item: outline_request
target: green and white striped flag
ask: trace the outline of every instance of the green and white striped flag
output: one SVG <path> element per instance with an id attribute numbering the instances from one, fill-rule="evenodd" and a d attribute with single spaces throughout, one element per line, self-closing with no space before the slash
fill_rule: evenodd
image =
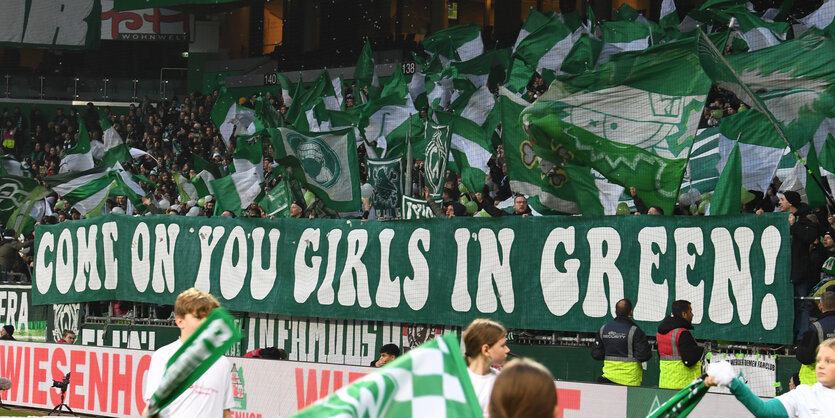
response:
<path id="1" fill-rule="evenodd" d="M 406 137 L 409 133 L 411 117 L 418 113 L 407 97 L 400 97 L 396 95 L 391 95 L 371 101 L 360 110 L 359 121 L 359 129 L 366 140 L 384 150 L 380 157 L 385 157 L 389 147 L 389 142 L 398 143 L 404 143 Z"/>
<path id="2" fill-rule="evenodd" d="M 610 60 L 612 55 L 626 51 L 637 51 L 646 49 L 651 46 L 658 44 L 664 35 L 659 26 L 653 22 L 640 23 L 640 22 L 615 21 L 613 22 L 605 22 L 601 25 L 602 33 L 603 46 L 597 61 L 598 67 Z"/>
<path id="3" fill-rule="evenodd" d="M 84 217 L 89 213 L 94 216 L 99 213 L 92 213 L 95 209 L 100 208 L 104 200 L 110 195 L 116 196 L 123 195 L 127 197 L 136 208 L 143 208 L 142 198 L 145 193 L 141 188 L 121 166 L 117 163 L 115 167 L 109 168 L 101 166 L 81 172 L 66 173 L 44 178 L 44 182 L 48 185 Z"/>
<path id="4" fill-rule="evenodd" d="M 31 172 L 28 170 L 24 170 L 21 163 L 11 155 L 5 155 L 0 152 L 0 176 L 12 175 L 17 176 L 27 177 L 31 177 Z"/>
<path id="5" fill-rule="evenodd" d="M 43 215 L 36 210 L 36 217 L 32 217 L 32 211 L 39 208 L 43 212 L 43 199 L 53 192 L 42 186 L 36 181 L 30 178 L 7 175 L 0 177 L 0 222 L 8 229 L 14 229 L 17 233 L 28 234 L 32 230 L 35 221 L 39 221 L 38 214 Z"/>
<path id="6" fill-rule="evenodd" d="M 88 170 L 93 168 L 94 164 L 91 150 L 90 137 L 83 119 L 79 113 L 78 118 L 78 125 L 79 127 L 77 144 L 67 151 L 60 164 L 59 173 L 75 172 Z"/>
<path id="7" fill-rule="evenodd" d="M 211 119 L 217 127 L 226 146 L 229 147 L 230 140 L 233 133 L 238 136 L 245 135 L 254 135 L 263 129 L 263 127 L 252 109 L 238 104 L 234 98 L 228 95 L 222 95 L 217 101 L 214 106 L 211 113 Z"/>
<path id="8" fill-rule="evenodd" d="M 186 178 L 176 171 L 173 176 L 178 188 L 181 202 L 186 202 L 190 200 L 197 200 L 202 197 L 210 195 L 214 195 L 211 185 L 211 181 L 215 180 L 215 176 L 206 170 L 203 170 L 190 180 Z"/>
<path id="9" fill-rule="evenodd" d="M 295 415 L 296 418 L 335 416 L 346 417 L 459 417 L 481 417 L 482 413 L 472 386 L 458 341 L 453 334 L 447 334 L 442 337 L 433 339 L 399 357 L 382 368 L 341 389 L 332 395 L 319 401 Z"/>
<path id="10" fill-rule="evenodd" d="M 540 27 L 546 24 L 552 19 L 560 19 L 560 16 L 553 12 L 544 13 L 540 12 L 534 8 L 530 8 L 527 16 L 514 44 L 513 51 L 517 50 L 520 43 L 528 36 Z"/>
<path id="11" fill-rule="evenodd" d="M 738 141 L 734 146 L 723 168 L 715 189 L 710 205 L 708 215 L 725 215 L 740 214 L 741 210 L 742 168 L 743 167 L 739 149 Z"/>
<path id="12" fill-rule="evenodd" d="M 486 86 L 494 61 L 497 57 L 497 51 L 489 51 L 474 58 L 467 61 L 449 64 L 458 70 L 458 76 L 465 78 L 472 83 L 473 89 L 477 89 Z"/>
<path id="13" fill-rule="evenodd" d="M 281 91 L 280 93 L 282 98 L 283 104 L 289 108 L 293 102 L 293 96 L 294 88 L 292 83 L 288 77 L 280 73 L 276 73 Z"/>
<path id="14" fill-rule="evenodd" d="M 481 35 L 481 27 L 475 24 L 463 25 L 453 26 L 439 31 L 427 37 L 422 42 L 425 51 L 431 56 L 437 55 L 444 67 L 446 67 L 452 62 L 468 61 L 484 53 L 484 47 Z"/>
<path id="15" fill-rule="evenodd" d="M 553 18 L 535 30 L 517 45 L 514 51 L 517 56 L 524 60 L 527 65 L 541 75 L 549 84 L 557 75 L 561 74 L 561 65 L 571 50 L 575 42 L 583 32 L 585 28 L 579 28 L 576 32 L 572 32 L 569 27 L 557 18 Z"/>
<path id="16" fill-rule="evenodd" d="M 357 210 L 361 202 L 359 186 L 359 169 L 356 147 L 355 130 L 351 128 L 338 131 L 304 134 L 285 128 L 269 129 L 276 160 L 283 165 L 294 167 L 293 174 L 328 207 L 337 211 L 346 212 Z"/>
<path id="17" fill-rule="evenodd" d="M 154 416 L 175 400 L 198 379 L 235 343 L 241 339 L 241 332 L 234 319 L 224 308 L 215 308 L 194 332 L 170 358 L 159 385 L 153 393 L 148 404 L 147 416 Z"/>
<path id="18" fill-rule="evenodd" d="M 568 79 L 563 89 L 575 93 L 556 100 L 539 100 L 522 113 L 524 126 L 535 141 L 533 150 L 544 159 L 556 162 L 563 160 L 568 164 L 582 164 L 595 170 L 611 182 L 626 187 L 634 186 L 648 206 L 661 206 L 665 213 L 672 213 L 711 80 L 700 70 L 691 42 L 678 41 L 651 48 L 641 53 L 617 54 L 599 70 Z"/>
<path id="19" fill-rule="evenodd" d="M 215 213 L 220 214 L 226 210 L 233 212 L 236 216 L 240 216 L 243 212 L 262 192 L 261 184 L 264 177 L 259 175 L 255 167 L 248 169 L 250 170 L 237 172 L 217 179 L 210 182 L 211 188 L 214 192 L 216 202 L 215 207 Z"/>
<path id="20" fill-rule="evenodd" d="M 720 173 L 717 168 L 721 158 L 719 151 L 719 143 L 721 134 L 718 127 L 703 129 L 698 131 L 693 144 L 688 164 L 688 168 L 682 183 L 682 193 L 689 192 L 693 187 L 701 192 L 713 191 L 718 180 Z"/>
<path id="21" fill-rule="evenodd" d="M 124 162 L 133 159 L 128 148 L 124 143 L 120 135 L 111 125 L 108 118 L 101 109 L 97 109 L 100 117 L 100 123 L 103 134 L 102 140 L 104 145 L 104 153 L 101 160 L 101 164 L 108 167 L 112 167 L 116 163 Z"/>
<path id="22" fill-rule="evenodd" d="M 826 0 L 818 9 L 799 20 L 803 25 L 809 28 L 816 28 L 825 31 L 831 35 L 835 34 L 835 1 L 831 0 Z"/>

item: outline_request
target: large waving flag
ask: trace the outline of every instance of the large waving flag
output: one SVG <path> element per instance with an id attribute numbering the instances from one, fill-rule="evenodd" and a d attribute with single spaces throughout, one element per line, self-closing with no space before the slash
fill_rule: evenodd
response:
<path id="1" fill-rule="evenodd" d="M 562 166 L 562 159 L 555 162 L 544 159 L 533 151 L 533 146 L 520 122 L 520 115 L 527 103 L 518 98 L 505 88 L 500 88 L 499 104 L 502 124 L 502 140 L 508 176 L 512 190 L 533 197 L 537 197 L 538 202 L 551 211 L 568 214 L 578 214 L 582 212 L 588 215 L 604 215 L 604 209 L 600 202 L 594 179 L 588 167 L 570 166 Z M 541 207 L 535 209 L 540 212 Z M 567 182 L 570 176 L 571 181 Z"/>
<path id="2" fill-rule="evenodd" d="M 235 172 L 247 171 L 254 168 L 262 180 L 264 176 L 262 137 L 257 137 L 247 138 L 237 137 L 235 148 L 232 154 L 233 161 L 233 165 Z"/>
<path id="3" fill-rule="evenodd" d="M 112 167 L 117 162 L 121 163 L 132 159 L 129 149 L 124 143 L 119 133 L 111 125 L 107 116 L 98 108 L 101 127 L 103 134 L 104 154 L 101 160 L 101 164 L 108 167 Z"/>
<path id="4" fill-rule="evenodd" d="M 237 172 L 230 175 L 219 178 L 210 182 L 211 187 L 215 194 L 216 203 L 215 206 L 215 213 L 220 214 L 224 211 L 228 210 L 240 216 L 243 212 L 259 195 L 262 191 L 261 185 L 264 177 L 259 175 L 254 166 L 248 170 Z"/>
<path id="5" fill-rule="evenodd" d="M 131 176 L 118 163 L 113 168 L 101 166 L 81 172 L 66 173 L 47 177 L 43 180 L 48 185 L 84 217 L 90 214 L 94 216 L 98 214 L 93 211 L 99 208 L 109 195 L 117 196 L 122 195 L 126 196 L 135 207 L 143 208 L 142 199 L 144 192 Z"/>
<path id="6" fill-rule="evenodd" d="M 407 136 L 415 133 L 411 132 L 412 116 L 418 113 L 408 98 L 396 94 L 373 100 L 361 109 L 359 117 L 359 128 L 366 140 L 384 150 L 380 158 L 385 157 L 389 149 L 389 143 L 396 144 L 404 143 Z"/>
<path id="7" fill-rule="evenodd" d="M 285 128 L 269 129 L 276 160 L 283 165 L 292 167 L 293 175 L 329 207 L 334 210 L 344 212 L 357 210 L 361 202 L 359 186 L 359 170 L 354 129 L 350 128 L 338 131 L 304 134 Z"/>
<path id="8" fill-rule="evenodd" d="M 422 44 L 426 52 L 432 56 L 437 55 L 445 68 L 451 62 L 467 61 L 477 57 L 484 52 L 484 47 L 481 35 L 481 27 L 475 24 L 463 25 L 453 26 L 434 33 L 423 40 Z"/>
<path id="9" fill-rule="evenodd" d="M 582 32 L 582 28 L 573 33 L 569 27 L 557 18 L 551 18 L 544 24 L 540 26 L 519 42 L 515 49 L 515 54 L 524 61 L 527 65 L 545 78 L 549 82 L 553 80 L 555 76 L 561 74 L 562 63 L 571 50 L 575 41 Z"/>
<path id="10" fill-rule="evenodd" d="M 18 233 L 27 234 L 32 231 L 35 221 L 39 221 L 45 207 L 43 199 L 52 192 L 30 178 L 9 175 L 0 177 L 0 221 L 7 228 L 13 229 Z"/>
<path id="11" fill-rule="evenodd" d="M 481 417 L 482 413 L 471 383 L 458 341 L 452 333 L 436 338 L 406 353 L 377 371 L 341 389 L 327 398 L 322 399 L 294 416 L 298 418 L 334 416 L 348 417 L 416 417 L 420 416 L 443 417 Z"/>
<path id="12" fill-rule="evenodd" d="M 611 182 L 626 187 L 634 186 L 648 206 L 658 205 L 667 213 L 672 213 L 707 93 L 711 82 L 700 68 L 691 43 L 679 41 L 659 46 L 640 53 L 622 53 L 613 56 L 611 61 L 599 70 L 568 79 L 565 88 L 576 93 L 555 100 L 539 101 L 523 112 L 524 125 L 535 141 L 534 150 L 546 160 L 555 161 L 564 160 L 568 165 L 580 163 L 594 169 Z"/>
<path id="13" fill-rule="evenodd" d="M 374 60 L 370 44 L 367 39 L 358 58 L 355 69 L 354 76 L 357 82 L 357 88 L 359 92 L 367 88 L 368 94 L 367 98 L 363 93 L 357 99 L 361 102 L 378 97 L 380 93 L 380 82 L 377 74 Z"/>
<path id="14" fill-rule="evenodd" d="M 646 49 L 651 46 L 659 43 L 664 34 L 660 27 L 656 24 L 652 22 L 645 23 L 625 21 L 616 21 L 612 22 L 606 22 L 601 26 L 602 30 L 603 47 L 598 58 L 598 66 L 608 62 L 613 54 L 626 51 L 638 51 Z"/>
<path id="15" fill-rule="evenodd" d="M 211 119 L 217 127 L 226 146 L 228 147 L 233 133 L 236 135 L 253 135 L 263 128 L 255 114 L 254 110 L 239 104 L 231 96 L 223 95 L 215 103 L 211 113 Z"/>
<path id="16" fill-rule="evenodd" d="M 78 125 L 79 129 L 77 143 L 67 151 L 64 157 L 61 161 L 59 172 L 63 173 L 88 170 L 93 168 L 94 164 L 91 149 L 90 137 L 86 127 L 85 123 L 80 114 L 78 116 Z"/>

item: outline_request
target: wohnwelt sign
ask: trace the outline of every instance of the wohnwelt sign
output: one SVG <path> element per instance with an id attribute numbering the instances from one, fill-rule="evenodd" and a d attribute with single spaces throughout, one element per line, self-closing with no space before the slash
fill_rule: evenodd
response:
<path id="1" fill-rule="evenodd" d="M 159 8 L 148 8 L 133 10 L 118 11 L 113 8 L 113 0 L 102 0 L 101 29 L 101 39 L 106 40 L 139 41 L 189 41 L 193 19 L 193 15 L 174 10 Z"/>
<path id="2" fill-rule="evenodd" d="M 180 292 L 195 285 L 217 296 L 226 309 L 287 315 L 437 324 L 462 326 L 479 317 L 493 318 L 512 328 L 595 332 L 613 317 L 615 302 L 626 296 L 635 303 L 634 319 L 650 334 L 669 312 L 670 303 L 680 298 L 692 301 L 698 338 L 753 342 L 790 343 L 793 316 L 787 215 L 768 214 L 761 216 L 692 217 L 609 217 L 445 218 L 394 222 L 330 220 L 205 218 L 112 215 L 36 228 L 33 303 L 43 304 L 114 300 L 171 304 Z"/>

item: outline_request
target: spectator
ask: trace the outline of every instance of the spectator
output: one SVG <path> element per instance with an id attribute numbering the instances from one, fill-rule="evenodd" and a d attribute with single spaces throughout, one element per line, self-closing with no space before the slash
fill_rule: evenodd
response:
<path id="1" fill-rule="evenodd" d="M 690 331 L 694 329 L 692 323 L 693 315 L 691 303 L 685 300 L 678 300 L 672 303 L 670 316 L 664 319 L 659 326 L 656 336 L 660 361 L 659 388 L 680 389 L 701 375 L 701 359 L 704 349 L 697 344 L 695 339 Z"/>
<path id="2" fill-rule="evenodd" d="M 632 320 L 632 302 L 628 299 L 622 299 L 616 303 L 615 311 L 616 315 L 615 320 L 601 327 L 596 335 L 591 354 L 594 360 L 604 360 L 603 373 L 597 380 L 601 383 L 613 383 L 630 386 L 640 386 L 642 382 L 643 369 L 641 363 L 651 359 L 652 352 L 645 333 Z"/>
<path id="3" fill-rule="evenodd" d="M 15 331 L 15 327 L 13 325 L 7 324 L 9 325 L 4 325 L 0 331 L 0 340 L 16 340 L 13 336 L 13 335 Z"/>
<path id="4" fill-rule="evenodd" d="M 544 366 L 532 360 L 524 359 L 514 359 L 507 364 L 496 378 L 489 402 L 488 410 L 490 418 L 545 418 L 558 417 L 557 396 L 553 376 Z"/>
<path id="5" fill-rule="evenodd" d="M 62 339 L 56 342 L 59 343 L 73 344 L 76 340 L 76 335 L 73 331 L 68 329 L 64 329 L 62 333 Z"/>
<path id="6" fill-rule="evenodd" d="M 808 296 L 809 288 L 817 281 L 814 277 L 815 272 L 811 265 L 810 247 L 818 237 L 817 227 L 805 216 L 807 212 L 804 204 L 802 205 L 800 195 L 793 191 L 786 191 L 780 199 L 779 203 L 782 212 L 790 213 L 788 220 L 790 226 L 791 248 L 791 274 L 790 279 L 793 285 L 795 298 Z M 794 331 L 796 340 L 800 340 L 809 323 L 809 313 L 803 300 L 795 299 L 795 320 Z"/>
<path id="7" fill-rule="evenodd" d="M 464 353 L 468 368 L 468 373 L 481 409 L 486 415 L 492 391 L 498 372 L 491 366 L 503 364 L 510 350 L 506 344 L 506 329 L 498 323 L 487 319 L 476 319 L 465 329 L 462 338 L 465 349 Z"/>
<path id="8" fill-rule="evenodd" d="M 802 365 L 799 372 L 800 383 L 808 385 L 814 385 L 817 380 L 815 372 L 817 366 L 815 361 L 816 349 L 824 340 L 835 337 L 835 291 L 826 291 L 821 296 L 819 307 L 823 314 L 821 318 L 817 321 L 812 323 L 804 332 L 796 350 L 796 355 L 797 359 Z"/>
<path id="9" fill-rule="evenodd" d="M 391 343 L 382 346 L 380 351 L 381 353 L 379 359 L 371 362 L 371 367 L 382 367 L 387 364 L 395 360 L 401 353 L 400 348 L 396 345 Z"/>

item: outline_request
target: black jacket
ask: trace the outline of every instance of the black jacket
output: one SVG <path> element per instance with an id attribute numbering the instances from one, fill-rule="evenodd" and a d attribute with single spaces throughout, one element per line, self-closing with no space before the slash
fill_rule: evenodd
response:
<path id="1" fill-rule="evenodd" d="M 701 358 L 705 350 L 698 345 L 695 339 L 689 330 L 695 329 L 691 323 L 680 317 L 673 317 L 667 316 L 661 323 L 658 328 L 658 334 L 667 334 L 674 329 L 679 328 L 683 328 L 686 330 L 679 335 L 678 344 L 679 353 L 685 366 L 689 367 L 697 363 Z"/>
<path id="2" fill-rule="evenodd" d="M 796 357 L 799 362 L 803 364 L 813 364 L 816 360 L 816 353 L 818 345 L 820 344 L 817 327 L 812 323 L 804 333 L 801 340 L 796 349 Z M 824 335 L 824 339 L 835 337 L 835 311 L 829 311 L 824 313 L 817 323 L 820 324 Z"/>
<path id="3" fill-rule="evenodd" d="M 594 344 L 591 353 L 592 357 L 596 360 L 604 360 L 606 356 L 613 357 L 627 357 L 629 352 L 628 337 L 630 331 L 634 326 L 636 329 L 632 337 L 632 356 L 639 362 L 644 362 L 650 359 L 652 355 L 651 348 L 648 342 L 646 335 L 631 319 L 624 317 L 617 317 L 614 321 L 604 325 L 596 335 Z"/>
<path id="4" fill-rule="evenodd" d="M 796 222 L 790 227 L 791 249 L 791 282 L 796 284 L 805 282 L 813 285 L 819 280 L 815 275 L 816 270 L 811 264 L 811 251 L 810 247 L 818 237 L 818 230 L 816 225 L 806 218 L 808 212 L 804 210 L 799 210 L 795 212 Z"/>

